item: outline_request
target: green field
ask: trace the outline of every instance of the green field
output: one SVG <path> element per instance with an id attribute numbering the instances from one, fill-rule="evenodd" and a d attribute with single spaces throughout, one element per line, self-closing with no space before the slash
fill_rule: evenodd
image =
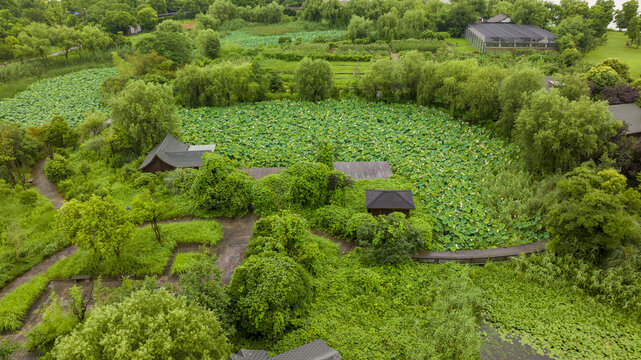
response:
<path id="1" fill-rule="evenodd" d="M 641 76 L 641 48 L 629 47 L 626 46 L 628 39 L 623 32 L 612 31 L 608 31 L 607 35 L 608 39 L 606 43 L 587 53 L 586 53 L 584 58 L 586 62 L 595 64 L 607 58 L 617 58 L 627 63 L 630 67 L 630 73 L 633 78 L 637 78 Z"/>
<path id="2" fill-rule="evenodd" d="M 104 110 L 105 106 L 100 102 L 98 94 L 100 86 L 105 79 L 115 74 L 116 70 L 112 68 L 105 68 L 80 71 L 54 78 L 42 80 L 32 85 L 26 90 L 10 99 L 0 102 L 0 120 L 7 120 L 31 126 L 48 123 L 54 115 L 60 115 L 73 125 L 79 123 L 87 112 L 98 110 Z"/>
<path id="3" fill-rule="evenodd" d="M 388 161 L 396 174 L 404 175 L 416 184 L 417 195 L 438 221 L 439 241 L 449 249 L 497 247 L 531 242 L 545 238 L 538 218 L 524 217 L 503 220 L 492 215 L 486 204 L 501 201 L 490 198 L 487 188 L 481 185 L 482 180 L 494 173 L 511 170 L 516 159 L 516 149 L 491 135 L 490 131 L 460 122 L 441 112 L 421 106 L 374 103 L 357 100 L 327 101 L 318 103 L 278 101 L 214 108 L 183 109 L 179 112 L 183 120 L 182 130 L 188 143 L 217 143 L 217 152 L 240 161 L 242 167 L 285 166 L 311 157 L 312 147 L 320 138 L 332 142 L 337 148 L 339 161 Z"/>
<path id="4" fill-rule="evenodd" d="M 462 52 L 466 53 L 475 52 L 478 50 L 473 46 L 464 38 L 449 38 L 444 41 L 451 47 L 451 49 L 455 52 Z"/>

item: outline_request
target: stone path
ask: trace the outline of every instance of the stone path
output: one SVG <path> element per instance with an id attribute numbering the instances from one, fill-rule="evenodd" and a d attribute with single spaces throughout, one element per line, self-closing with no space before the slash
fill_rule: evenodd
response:
<path id="1" fill-rule="evenodd" d="M 54 206 L 59 209 L 62 205 L 64 200 L 63 196 L 58 192 L 55 186 L 44 174 L 44 167 L 46 160 L 46 158 L 37 162 L 32 169 L 31 173 L 32 183 L 38 190 L 42 195 L 50 199 Z"/>
<path id="2" fill-rule="evenodd" d="M 243 262 L 245 250 L 253 231 L 254 225 L 258 218 L 255 214 L 249 214 L 242 217 L 233 219 L 222 218 L 217 220 L 223 227 L 223 240 L 218 244 L 217 249 L 218 266 L 224 272 L 223 277 L 223 284 L 228 284 L 235 268 Z"/>
<path id="3" fill-rule="evenodd" d="M 49 267 L 56 263 L 58 261 L 73 255 L 77 249 L 75 246 L 70 246 L 56 253 L 33 267 L 26 272 L 16 278 L 0 290 L 0 299 L 21 285 L 28 282 L 35 277 L 48 271 Z"/>

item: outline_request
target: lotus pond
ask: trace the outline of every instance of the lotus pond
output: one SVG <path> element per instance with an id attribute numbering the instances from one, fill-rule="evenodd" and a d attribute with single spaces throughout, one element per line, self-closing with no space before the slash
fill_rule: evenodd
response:
<path id="1" fill-rule="evenodd" d="M 182 128 L 186 142 L 197 144 L 215 143 L 219 152 L 239 161 L 243 167 L 284 166 L 303 159 L 311 159 L 313 144 L 321 140 L 328 140 L 336 146 L 338 161 L 388 161 L 394 173 L 407 177 L 416 184 L 416 197 L 425 204 L 437 221 L 436 228 L 440 241 L 449 249 L 500 247 L 536 241 L 547 238 L 538 216 L 517 218 L 506 220 L 491 216 L 485 205 L 490 195 L 480 182 L 485 176 L 512 168 L 517 160 L 517 149 L 512 145 L 492 136 L 490 131 L 455 120 L 446 114 L 429 108 L 411 105 L 372 103 L 359 100 L 329 101 L 317 103 L 284 101 L 274 101 L 219 108 L 180 109 L 183 120 Z"/>

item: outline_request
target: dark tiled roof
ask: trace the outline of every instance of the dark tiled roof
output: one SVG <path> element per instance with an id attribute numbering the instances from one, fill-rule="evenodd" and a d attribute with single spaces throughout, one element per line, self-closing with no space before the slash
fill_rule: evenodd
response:
<path id="1" fill-rule="evenodd" d="M 627 135 L 637 134 L 641 134 L 641 108 L 633 103 L 631 104 L 627 104 L 613 105 L 609 106 L 609 109 L 612 114 L 614 119 L 619 120 L 623 122 L 628 125 Z"/>
<path id="2" fill-rule="evenodd" d="M 414 209 L 415 207 L 412 192 L 409 190 L 366 190 L 366 209 Z"/>
<path id="3" fill-rule="evenodd" d="M 248 350 L 242 349 L 236 354 L 232 354 L 228 360 L 268 360 L 268 352 L 264 350 Z"/>
<path id="4" fill-rule="evenodd" d="M 372 162 L 334 162 L 334 168 L 339 171 L 343 172 L 355 180 L 370 179 L 377 179 L 379 178 L 386 179 L 393 175 L 392 171 L 388 163 L 384 161 Z M 269 167 L 267 168 L 252 168 L 240 169 L 256 180 L 258 180 L 266 176 L 276 173 L 286 168 L 282 167 Z"/>
<path id="5" fill-rule="evenodd" d="M 500 22 L 508 23 L 512 20 L 510 18 L 507 14 L 501 13 L 498 14 L 488 19 L 484 19 L 483 22 L 486 23 L 502 23 Z"/>
<path id="6" fill-rule="evenodd" d="M 551 42 L 555 41 L 556 35 L 548 31 L 533 25 L 523 25 L 508 23 L 478 23 L 467 26 L 475 32 L 486 42 L 500 42 L 525 41 L 531 42 L 534 41 L 538 42 L 544 40 Z"/>
<path id="7" fill-rule="evenodd" d="M 214 146 L 205 147 L 201 146 L 196 146 L 195 149 L 206 148 L 209 150 L 200 150 L 190 151 L 190 146 L 179 141 L 169 133 L 163 141 L 154 147 L 145 158 L 139 169 L 140 171 L 146 167 L 157 157 L 164 162 L 176 168 L 191 167 L 200 167 L 202 164 L 202 155 L 213 150 Z"/>
<path id="8" fill-rule="evenodd" d="M 388 179 L 393 174 L 389 164 L 385 161 L 373 161 L 371 162 L 334 162 L 334 168 L 339 171 L 343 172 L 355 180 L 370 179 Z"/>
<path id="9" fill-rule="evenodd" d="M 339 353 L 325 344 L 323 340 L 319 339 L 317 340 L 269 358 L 269 360 L 341 360 Z"/>

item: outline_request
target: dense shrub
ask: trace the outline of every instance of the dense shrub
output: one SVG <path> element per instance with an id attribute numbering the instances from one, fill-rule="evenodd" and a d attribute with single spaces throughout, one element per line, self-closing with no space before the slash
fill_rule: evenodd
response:
<path id="1" fill-rule="evenodd" d="M 64 180 L 73 175 L 73 170 L 70 163 L 68 159 L 61 155 L 55 153 L 53 159 L 47 159 L 44 169 L 44 173 L 49 179 L 55 183 L 59 183 L 60 181 Z"/>
<path id="2" fill-rule="evenodd" d="M 211 29 L 207 29 L 199 32 L 196 38 L 197 47 L 201 55 L 205 56 L 209 58 L 213 59 L 217 57 L 220 50 L 220 37 L 218 33 Z"/>
<path id="3" fill-rule="evenodd" d="M 322 100 L 327 98 L 333 85 L 333 73 L 329 64 L 323 60 L 313 60 L 306 58 L 301 61 L 294 74 L 294 80 L 296 84 L 296 88 L 301 98 L 305 100 L 314 101 Z"/>
<path id="4" fill-rule="evenodd" d="M 196 107 L 201 106 L 225 106 L 234 104 L 238 102 L 254 102 L 264 99 L 266 87 L 255 67 L 248 63 L 237 65 L 229 63 L 211 64 L 206 67 L 200 67 L 193 65 L 188 65 L 177 72 L 174 87 L 175 94 L 179 101 L 185 105 Z"/>
<path id="5" fill-rule="evenodd" d="M 609 169 L 598 171 L 593 164 L 586 163 L 566 174 L 557 184 L 556 190 L 547 202 L 548 212 L 545 219 L 548 231 L 555 237 L 550 244 L 553 250 L 560 254 L 573 254 L 592 261 L 601 262 L 607 257 L 623 247 L 641 245 L 641 195 L 638 191 L 628 188 L 626 178 L 613 169 Z"/>
<path id="6" fill-rule="evenodd" d="M 60 299 L 53 293 L 51 298 L 51 302 L 47 305 L 42 316 L 42 320 L 27 333 L 27 342 L 26 346 L 28 350 L 35 353 L 44 354 L 52 349 L 57 338 L 69 333 L 78 325 L 79 321 L 78 317 L 73 313 L 64 309 Z"/>
<path id="7" fill-rule="evenodd" d="M 621 124 L 614 120 L 605 102 L 594 102 L 584 97 L 576 101 L 571 101 L 561 95 L 554 89 L 550 91 L 541 90 L 533 95 L 531 101 L 521 112 L 516 120 L 514 132 L 515 139 L 522 149 L 523 158 L 533 171 L 548 173 L 553 173 L 558 170 L 567 171 L 592 158 L 600 158 L 602 154 L 607 153 L 612 150 L 613 146 L 609 141 L 616 133 Z"/>
<path id="8" fill-rule="evenodd" d="M 255 224 L 254 231 L 251 239 L 247 246 L 247 250 L 245 254 L 245 258 L 269 252 L 277 252 L 292 258 L 313 274 L 318 273 L 322 268 L 328 254 L 327 252 L 334 247 L 326 247 L 328 241 L 321 242 L 319 238 L 310 234 L 307 228 L 307 222 L 301 216 L 288 212 L 284 212 L 279 215 L 274 215 L 262 218 Z"/>
<path id="9" fill-rule="evenodd" d="M 430 223 L 427 219 L 413 217 L 406 220 L 404 213 L 393 213 L 385 216 L 378 216 L 376 223 L 368 222 L 364 223 L 358 230 L 358 240 L 361 245 L 367 246 L 366 253 L 370 258 L 381 264 L 395 264 L 410 261 L 412 255 L 420 249 L 426 248 L 432 239 L 432 227 Z"/>
<path id="10" fill-rule="evenodd" d="M 218 212 L 226 216 L 231 217 L 244 214 L 248 212 L 251 202 L 252 180 L 244 173 L 240 171 L 234 166 L 232 161 L 220 155 L 212 153 L 207 153 L 203 155 L 203 165 L 196 173 L 191 190 L 191 196 L 195 203 L 200 207 L 207 210 Z"/>
<path id="11" fill-rule="evenodd" d="M 627 104 L 636 102 L 639 98 L 639 92 L 638 88 L 628 85 L 620 84 L 613 87 L 605 87 L 601 92 L 601 99 L 608 101 L 609 105 Z"/>
<path id="12" fill-rule="evenodd" d="M 182 64 L 186 63 L 191 59 L 193 48 L 191 39 L 181 32 L 158 31 L 150 34 L 141 40 L 136 45 L 136 49 L 143 53 L 150 53 L 153 51 L 167 58 L 175 63 Z M 165 21 L 158 25 L 159 30 L 167 21 Z"/>
<path id="13" fill-rule="evenodd" d="M 286 193 L 284 195 L 289 202 L 296 207 L 313 209 L 325 205 L 329 198 L 331 189 L 329 180 L 330 176 L 334 171 L 326 165 L 318 163 L 303 162 L 292 165 L 282 172 L 288 183 Z"/>
<path id="14" fill-rule="evenodd" d="M 60 339 L 52 351 L 54 357 L 60 359 L 85 358 L 118 358 L 133 359 L 146 357 L 155 358 L 207 358 L 219 360 L 227 359 L 231 351 L 231 347 L 214 312 L 194 304 L 188 305 L 184 298 L 175 296 L 164 289 L 154 291 L 140 290 L 118 303 L 98 306 L 92 310 L 89 317 L 74 331 L 69 335 Z"/>
<path id="15" fill-rule="evenodd" d="M 304 314 L 311 296 L 311 278 L 305 269 L 293 259 L 278 253 L 264 253 L 260 255 L 251 256 L 235 269 L 229 288 L 232 311 L 236 319 L 236 327 L 245 334 L 259 336 L 267 338 L 277 338 L 290 328 L 296 320 Z"/>

